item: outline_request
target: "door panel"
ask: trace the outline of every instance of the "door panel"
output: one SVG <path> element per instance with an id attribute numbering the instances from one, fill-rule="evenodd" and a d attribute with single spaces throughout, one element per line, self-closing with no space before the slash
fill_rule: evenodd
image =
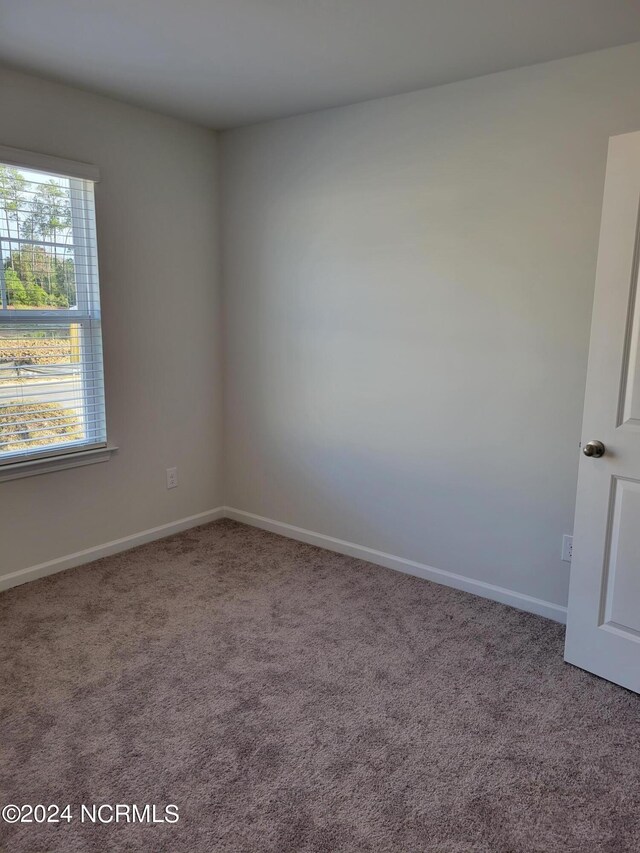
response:
<path id="1" fill-rule="evenodd" d="M 640 299 L 638 299 L 638 271 L 636 267 L 632 290 L 630 304 L 629 342 L 625 352 L 623 396 L 623 409 L 620 423 L 640 428 Z M 640 234 L 640 226 L 637 224 L 637 233 Z M 640 223 L 640 212 L 637 221 Z"/>
<path id="2" fill-rule="evenodd" d="M 640 637 L 640 573 L 638 569 L 638 555 L 640 555 L 640 526 L 637 521 L 640 517 L 640 482 L 614 477 L 613 486 L 611 528 L 608 538 L 602 606 L 602 623 L 633 634 Z"/>
<path id="3" fill-rule="evenodd" d="M 640 693 L 640 299 L 638 295 L 638 261 L 640 194 L 640 132 L 611 138 L 609 148 L 598 259 L 582 437 L 582 447 L 590 440 L 603 441 L 607 452 L 600 458 L 580 456 L 565 653 L 565 660 Z"/>

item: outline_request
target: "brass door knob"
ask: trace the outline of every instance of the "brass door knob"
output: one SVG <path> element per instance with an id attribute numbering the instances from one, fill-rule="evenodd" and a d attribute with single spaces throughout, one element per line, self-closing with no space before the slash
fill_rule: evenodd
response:
<path id="1" fill-rule="evenodd" d="M 583 452 L 585 456 L 593 458 L 601 458 L 605 453 L 606 447 L 601 441 L 593 440 L 585 444 L 583 448 Z"/>

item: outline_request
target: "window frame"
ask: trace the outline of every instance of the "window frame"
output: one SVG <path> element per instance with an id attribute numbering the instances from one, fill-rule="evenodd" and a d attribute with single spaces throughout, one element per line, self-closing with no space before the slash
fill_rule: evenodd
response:
<path id="1" fill-rule="evenodd" d="M 105 437 L 97 434 L 95 418 L 89 417 L 89 410 L 98 399 L 105 407 L 102 348 L 100 343 L 98 352 L 92 344 L 92 352 L 98 354 L 103 368 L 98 377 L 93 370 L 82 370 L 85 413 L 84 421 L 87 434 L 84 440 L 17 454 L 0 460 L 0 482 L 69 467 L 106 461 L 117 448 L 109 444 L 106 437 L 106 417 L 105 422 Z M 95 204 L 90 202 L 82 185 L 83 180 L 98 183 L 100 179 L 99 169 L 93 165 L 0 145 L 0 164 L 38 171 L 69 179 L 70 193 L 72 200 L 72 246 L 79 249 L 98 270 Z M 22 321 L 44 326 L 78 324 L 84 336 L 90 337 L 92 324 L 101 321 L 99 289 L 93 294 L 84 264 L 76 267 L 78 306 L 72 309 L 12 309 L 6 306 L 6 288 L 3 265 L 0 261 L 0 320 Z M 38 241 L 40 245 L 59 247 L 63 244 L 52 241 Z M 32 245 L 33 241 L 15 238 L 10 241 Z M 80 209 L 82 215 L 73 217 L 73 209 Z M 82 276 L 85 280 L 85 286 L 81 287 Z"/>

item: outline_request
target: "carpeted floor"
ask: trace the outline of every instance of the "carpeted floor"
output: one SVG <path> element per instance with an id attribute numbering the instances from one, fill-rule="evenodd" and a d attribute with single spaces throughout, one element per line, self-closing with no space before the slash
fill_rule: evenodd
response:
<path id="1" fill-rule="evenodd" d="M 71 805 L 72 823 L 0 825 L 0 849 L 9 853 L 135 851 L 150 853 L 302 853 L 339 851 L 465 853 L 586 853 L 640 851 L 640 697 L 562 663 L 563 627 L 488 601 L 230 522 L 225 520 L 12 590 L 0 596 L 2 676 L 1 802 Z M 179 823 L 80 823 L 80 804 L 158 804 L 158 818 L 169 803 L 179 807 Z"/>

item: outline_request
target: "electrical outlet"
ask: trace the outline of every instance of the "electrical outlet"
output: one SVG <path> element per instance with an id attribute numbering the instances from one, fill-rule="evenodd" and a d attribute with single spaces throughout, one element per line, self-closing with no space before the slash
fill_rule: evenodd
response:
<path id="1" fill-rule="evenodd" d="M 573 539 L 572 535 L 564 535 L 562 545 L 562 561 L 568 562 L 572 562 L 572 547 Z"/>
<path id="2" fill-rule="evenodd" d="M 166 469 L 166 479 L 167 489 L 172 489 L 178 487 L 178 476 L 177 467 Z"/>

